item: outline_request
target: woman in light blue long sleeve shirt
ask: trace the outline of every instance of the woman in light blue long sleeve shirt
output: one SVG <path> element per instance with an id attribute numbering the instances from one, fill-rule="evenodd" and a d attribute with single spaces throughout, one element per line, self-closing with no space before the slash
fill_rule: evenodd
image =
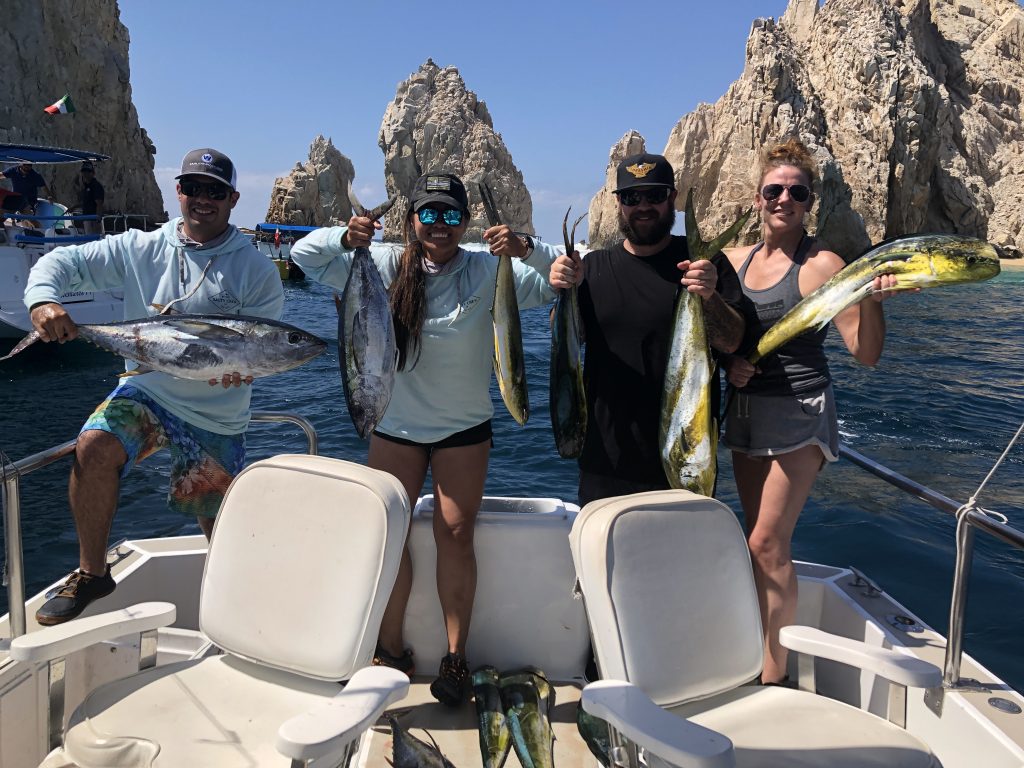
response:
<path id="1" fill-rule="evenodd" d="M 434 532 L 437 549 L 437 583 L 448 639 L 448 653 L 430 690 L 440 702 L 456 707 L 468 693 L 468 666 L 464 655 L 476 585 L 473 532 L 484 489 L 490 448 L 493 408 L 489 392 L 494 347 L 491 311 L 499 255 L 511 255 L 518 302 L 521 309 L 548 303 L 556 296 L 548 284 L 548 270 L 557 253 L 552 247 L 514 234 L 505 226 L 492 227 L 483 234 L 491 252 L 467 250 L 459 246 L 468 224 L 468 197 L 461 181 L 451 174 L 429 174 L 418 179 L 407 214 L 408 243 L 404 249 L 373 244 L 370 253 L 390 293 L 400 358 L 391 402 L 370 441 L 368 465 L 392 473 L 403 483 L 411 504 L 415 504 L 430 467 L 436 506 Z M 367 218 L 354 216 L 347 226 L 319 230 L 302 239 L 290 253 L 308 277 L 343 290 L 355 247 L 368 247 L 376 225 Z M 412 563 L 407 549 L 382 625 L 375 661 L 413 673 L 413 658 L 403 643 L 403 620 L 412 584 Z"/>

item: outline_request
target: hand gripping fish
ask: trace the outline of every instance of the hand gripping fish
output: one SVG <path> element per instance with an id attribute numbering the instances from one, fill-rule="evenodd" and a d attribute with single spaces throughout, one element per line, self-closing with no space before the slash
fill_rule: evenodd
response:
<path id="1" fill-rule="evenodd" d="M 513 746 L 522 768 L 552 768 L 554 763 L 554 739 L 549 714 L 555 703 L 554 690 L 540 669 L 528 668 L 502 674 L 499 683 L 502 701 L 511 731 Z"/>
<path id="2" fill-rule="evenodd" d="M 896 276 L 895 290 L 918 288 L 986 280 L 1000 273 L 997 249 L 988 243 L 971 237 L 943 234 L 926 234 L 891 239 L 869 250 L 799 302 L 762 336 L 748 360 L 753 364 L 802 333 L 812 329 L 821 329 L 840 312 L 874 292 L 873 284 L 874 278 L 888 273 Z"/>
<path id="3" fill-rule="evenodd" d="M 499 256 L 494 299 L 491 310 L 495 343 L 494 368 L 500 392 L 507 409 L 517 423 L 521 425 L 525 424 L 529 416 L 529 404 L 521 328 L 512 261 L 510 255 Z M 479 189 L 490 227 L 497 226 L 502 223 L 490 189 L 485 183 L 479 183 Z"/>
<path id="4" fill-rule="evenodd" d="M 502 768 L 511 749 L 512 737 L 508 721 L 501 699 L 498 670 L 491 666 L 484 666 L 474 671 L 471 677 L 478 720 L 479 738 L 483 768 Z"/>
<path id="5" fill-rule="evenodd" d="M 717 415 L 712 413 L 711 404 L 712 361 L 705 330 L 703 306 L 700 297 L 682 288 L 679 293 L 675 311 L 672 339 L 662 396 L 659 438 L 662 466 L 671 487 L 691 491 L 708 497 L 712 494 L 717 473 Z M 694 212 L 691 189 L 688 193 L 685 206 L 685 223 L 690 261 L 710 259 L 742 229 L 751 213 L 750 209 L 722 234 L 709 243 L 701 239 Z"/>
<path id="6" fill-rule="evenodd" d="M 79 335 L 96 346 L 138 363 L 139 367 L 123 375 L 128 376 L 157 371 L 179 378 L 205 381 L 238 371 L 242 377 L 264 377 L 300 366 L 322 353 L 327 344 L 317 337 L 287 323 L 265 319 L 235 315 L 208 315 L 168 314 L 114 323 L 77 325 Z M 1 361 L 12 357 L 40 338 L 34 329 Z"/>
<path id="7" fill-rule="evenodd" d="M 549 406 L 555 442 L 559 455 L 564 458 L 577 458 L 581 453 L 586 432 L 587 408 L 583 378 L 583 329 L 578 300 L 578 288 L 576 284 L 560 291 L 555 303 L 552 325 L 549 382 Z M 568 230 L 569 208 L 563 221 L 563 237 L 567 254 L 571 254 L 574 249 L 576 227 L 587 214 L 577 217 L 570 234 Z"/>
<path id="8" fill-rule="evenodd" d="M 360 437 L 366 439 L 381 420 L 391 399 L 397 363 L 397 343 L 387 290 L 367 247 L 355 248 L 348 278 L 341 298 L 334 296 L 338 314 L 339 359 L 345 396 L 350 416 Z M 354 214 L 378 220 L 394 205 L 396 197 L 367 212 L 356 198 L 350 184 L 348 191 Z"/>

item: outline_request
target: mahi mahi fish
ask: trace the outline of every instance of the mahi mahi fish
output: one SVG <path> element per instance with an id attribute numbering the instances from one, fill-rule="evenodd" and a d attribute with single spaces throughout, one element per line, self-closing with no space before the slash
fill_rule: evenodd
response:
<path id="1" fill-rule="evenodd" d="M 349 275 L 341 299 L 335 298 L 338 313 L 339 359 L 345 396 L 350 416 L 360 437 L 366 439 L 381 420 L 391 399 L 397 364 L 397 343 L 387 290 L 367 247 L 357 247 L 353 255 Z M 394 205 L 395 197 L 374 209 L 366 211 L 355 196 L 349 184 L 349 197 L 355 214 L 377 220 Z"/>
<path id="2" fill-rule="evenodd" d="M 81 324 L 76 327 L 81 337 L 101 348 L 140 364 L 126 376 L 158 371 L 178 378 L 204 381 L 237 372 L 243 377 L 264 377 L 300 366 L 323 352 L 327 346 L 323 340 L 292 325 L 267 319 L 235 315 L 206 315 L 170 314 L 105 324 Z M 12 357 L 40 338 L 34 329 L 1 361 Z"/>
<path id="3" fill-rule="evenodd" d="M 944 234 L 931 234 L 902 237 L 881 243 L 851 263 L 798 303 L 762 336 L 748 360 L 752 365 L 795 337 L 811 329 L 821 329 L 840 312 L 874 292 L 873 278 L 886 274 L 896 275 L 896 285 L 890 291 L 980 281 L 996 276 L 1000 271 L 998 252 L 990 243 L 970 237 Z"/>
<path id="4" fill-rule="evenodd" d="M 549 379 L 549 406 L 555 442 L 559 455 L 564 458 L 577 458 L 582 450 L 586 432 L 587 408 L 583 378 L 583 358 L 582 353 L 583 329 L 578 300 L 578 287 L 574 284 L 558 293 L 553 314 Z M 576 227 L 586 214 L 576 219 L 570 235 L 568 228 L 568 210 L 563 221 L 563 237 L 567 255 L 573 253 Z"/>
<path id="5" fill-rule="evenodd" d="M 512 739 L 507 717 L 503 707 L 500 693 L 498 672 L 493 666 L 483 666 L 473 672 L 472 683 L 478 720 L 479 738 L 483 768 L 501 768 L 505 763 L 511 747 Z"/>
<path id="6" fill-rule="evenodd" d="M 679 293 L 673 324 L 672 342 L 667 364 L 662 398 L 659 437 L 662 466 L 671 487 L 710 496 L 713 491 L 717 473 L 717 419 L 711 408 L 712 362 L 705 329 L 703 306 L 700 297 L 682 288 Z M 709 243 L 702 240 L 696 222 L 691 189 L 688 193 L 685 206 L 685 222 L 690 261 L 709 259 L 734 238 L 749 218 L 751 211 L 747 211 L 723 233 Z"/>
<path id="7" fill-rule="evenodd" d="M 432 736 L 428 733 L 433 743 L 428 744 L 416 738 L 403 728 L 394 717 L 388 715 L 387 719 L 391 727 L 393 748 L 392 761 L 393 768 L 455 768 L 452 764 L 441 752 Z"/>
<path id="8" fill-rule="evenodd" d="M 511 731 L 513 747 L 523 768 L 552 768 L 554 761 L 554 740 L 549 713 L 555 702 L 554 690 L 543 673 L 535 668 L 528 667 L 519 670 L 502 674 L 499 683 L 502 700 Z"/>
<path id="9" fill-rule="evenodd" d="M 521 325 L 511 255 L 498 256 L 495 292 L 491 310 L 494 333 L 494 368 L 500 392 L 508 411 L 519 425 L 524 425 L 529 418 L 529 403 L 521 329 Z M 484 183 L 479 183 L 479 189 L 490 226 L 499 226 L 502 222 L 489 187 Z"/>

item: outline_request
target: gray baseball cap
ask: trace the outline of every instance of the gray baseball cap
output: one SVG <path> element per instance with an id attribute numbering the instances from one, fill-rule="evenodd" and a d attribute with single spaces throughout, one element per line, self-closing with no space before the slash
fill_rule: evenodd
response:
<path id="1" fill-rule="evenodd" d="M 206 176 L 227 184 L 234 191 L 237 183 L 236 171 L 233 162 L 224 154 L 212 148 L 200 148 L 191 151 L 185 155 L 182 162 L 180 174 L 174 178 L 179 179 L 185 176 Z"/>

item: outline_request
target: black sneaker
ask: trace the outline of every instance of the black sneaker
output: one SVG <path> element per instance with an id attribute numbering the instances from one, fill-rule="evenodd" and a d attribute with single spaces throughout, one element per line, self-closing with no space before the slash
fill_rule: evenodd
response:
<path id="1" fill-rule="evenodd" d="M 75 618 L 81 614 L 90 603 L 115 591 L 116 583 L 110 575 L 109 565 L 103 576 L 90 575 L 80 570 L 73 573 L 51 599 L 45 602 L 36 614 L 36 620 L 41 625 L 48 626 L 60 624 Z"/>
<path id="2" fill-rule="evenodd" d="M 430 692 L 440 703 L 450 707 L 458 707 L 467 697 L 470 676 L 466 659 L 459 653 L 448 653 L 441 661 L 438 677 L 431 683 Z"/>

